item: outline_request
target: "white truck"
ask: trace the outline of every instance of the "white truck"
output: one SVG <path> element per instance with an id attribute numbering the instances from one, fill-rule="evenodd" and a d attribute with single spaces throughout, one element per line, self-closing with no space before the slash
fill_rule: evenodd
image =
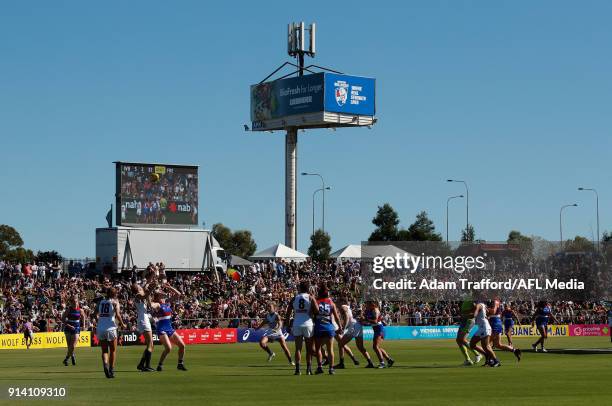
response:
<path id="1" fill-rule="evenodd" d="M 96 228 L 96 271 L 101 272 L 119 272 L 131 270 L 134 265 L 139 269 L 144 269 L 151 263 L 163 262 L 167 270 L 176 271 L 199 271 L 214 270 L 225 273 L 227 269 L 227 258 L 225 252 L 208 230 L 200 229 L 133 227 Z"/>

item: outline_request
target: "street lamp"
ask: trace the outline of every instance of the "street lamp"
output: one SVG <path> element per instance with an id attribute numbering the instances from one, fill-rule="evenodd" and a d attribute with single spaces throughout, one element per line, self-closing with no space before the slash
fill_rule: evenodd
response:
<path id="1" fill-rule="evenodd" d="M 325 183 L 323 178 L 321 174 L 315 173 L 302 172 L 301 175 L 304 176 L 317 176 L 321 179 L 322 185 L 323 194 L 322 205 L 322 229 L 324 232 L 325 228 L 325 189 L 330 190 L 325 187 Z"/>
<path id="2" fill-rule="evenodd" d="M 560 211 L 559 221 L 560 231 L 560 237 L 561 249 L 563 249 L 564 242 L 563 239 L 562 219 L 562 214 L 564 209 L 568 207 L 576 207 L 578 206 L 575 202 L 574 204 L 570 204 L 561 206 Z"/>
<path id="3" fill-rule="evenodd" d="M 324 194 L 325 190 L 331 190 L 331 187 L 327 187 L 325 188 L 320 188 L 314 191 L 313 193 L 312 212 L 312 235 L 314 235 L 315 231 L 315 197 L 317 192 L 323 191 Z"/>
<path id="4" fill-rule="evenodd" d="M 578 190 L 581 191 L 591 191 L 595 193 L 596 197 L 596 206 L 597 236 L 597 249 L 599 252 L 600 248 L 600 236 L 599 219 L 599 215 L 598 194 L 595 188 L 589 188 L 579 187 Z"/>
<path id="5" fill-rule="evenodd" d="M 447 182 L 450 182 L 463 183 L 465 187 L 466 191 L 466 233 L 468 232 L 469 224 L 469 191 L 468 186 L 466 181 L 460 180 L 451 179 L 447 179 Z"/>
<path id="6" fill-rule="evenodd" d="M 463 195 L 455 195 L 457 196 L 452 196 L 447 199 L 446 212 L 446 242 L 448 246 L 449 240 L 449 202 L 453 199 L 458 198 L 462 198 L 465 196 Z"/>

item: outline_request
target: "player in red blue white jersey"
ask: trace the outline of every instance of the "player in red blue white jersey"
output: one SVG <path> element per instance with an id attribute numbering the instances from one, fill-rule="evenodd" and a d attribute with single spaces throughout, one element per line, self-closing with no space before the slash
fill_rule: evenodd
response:
<path id="1" fill-rule="evenodd" d="M 612 343 L 612 307 L 610 307 L 607 312 L 607 318 L 609 329 L 610 339 Z"/>
<path id="2" fill-rule="evenodd" d="M 80 333 L 81 328 L 84 323 L 84 314 L 82 310 L 79 306 L 78 296 L 74 295 L 68 299 L 68 304 L 62 318 L 63 328 L 67 344 L 67 351 L 66 356 L 63 362 L 64 366 L 68 366 L 68 360 L 71 360 L 72 365 L 76 365 L 76 362 L 74 352 Z"/>
<path id="3" fill-rule="evenodd" d="M 513 342 L 512 340 L 514 323 L 515 319 L 520 325 L 520 321 L 516 312 L 512 308 L 510 304 L 506 303 L 503 307 L 503 312 L 502 310 L 501 316 L 504 326 L 505 334 L 507 338 L 509 346 L 513 346 Z"/>
<path id="4" fill-rule="evenodd" d="M 334 366 L 334 358 L 333 343 L 337 328 L 336 329 L 332 319 L 339 320 L 339 316 L 335 304 L 329 297 L 329 290 L 324 282 L 319 287 L 316 304 L 317 304 L 318 312 L 315 317 L 315 326 L 314 330 L 315 342 L 315 349 L 317 357 L 317 361 L 318 367 L 314 374 L 322 374 L 323 370 L 322 366 L 323 358 L 321 351 L 324 345 L 326 347 L 329 366 L 329 374 L 332 375 L 335 373 Z"/>
<path id="5" fill-rule="evenodd" d="M 502 307 L 499 299 L 495 299 L 490 301 L 487 309 L 492 332 L 491 337 L 492 346 L 497 349 L 504 351 L 512 352 L 519 362 L 521 359 L 521 350 L 508 345 L 502 344 L 501 340 L 501 336 L 503 332 L 503 326 L 501 317 L 502 315 Z"/>
<path id="6" fill-rule="evenodd" d="M 382 322 L 382 315 L 379 308 L 378 302 L 374 301 L 367 301 L 365 309 L 361 321 L 361 325 L 366 326 L 371 326 L 373 330 L 373 349 L 377 356 L 379 361 L 379 368 L 393 367 L 394 361 L 382 347 L 382 342 L 384 341 L 385 333 L 384 325 Z"/>
<path id="7" fill-rule="evenodd" d="M 547 329 L 548 323 L 550 318 L 556 323 L 557 321 L 552 312 L 551 306 L 548 302 L 542 301 L 537 305 L 532 322 L 532 326 L 535 324 L 540 335 L 540 337 L 532 346 L 533 350 L 538 353 L 537 345 L 540 344 L 542 352 L 547 352 L 544 346 L 545 341 L 548 337 Z"/>
<path id="8" fill-rule="evenodd" d="M 160 341 L 164 347 L 164 351 L 162 353 L 156 370 L 160 372 L 163 370 L 163 362 L 172 349 L 172 344 L 178 345 L 178 359 L 177 370 L 187 371 L 184 363 L 185 345 L 181 337 L 177 334 L 172 325 L 172 314 L 171 305 L 166 300 L 168 296 L 163 290 L 158 290 L 154 295 L 151 304 L 151 310 L 153 315 L 156 320 L 156 330 Z M 172 296 L 176 297 L 180 296 L 180 292 L 172 287 L 167 282 L 161 287 L 169 291 Z"/>

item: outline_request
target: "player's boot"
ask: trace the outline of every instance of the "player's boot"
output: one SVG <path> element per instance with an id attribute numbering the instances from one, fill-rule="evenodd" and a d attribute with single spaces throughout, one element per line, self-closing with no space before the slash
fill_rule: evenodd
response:
<path id="1" fill-rule="evenodd" d="M 501 362 L 499 360 L 495 359 L 495 361 L 494 359 L 490 365 L 490 367 L 499 367 L 501 366 Z"/>
<path id="2" fill-rule="evenodd" d="M 474 359 L 474 364 L 478 364 L 481 361 L 482 357 L 480 354 L 477 354 L 475 360 Z"/>
<path id="3" fill-rule="evenodd" d="M 386 366 L 384 362 L 381 362 L 377 368 L 379 369 L 383 369 L 387 367 Z"/>
<path id="4" fill-rule="evenodd" d="M 273 351 L 272 353 L 268 355 L 267 362 L 271 362 L 272 360 L 276 355 Z"/>
<path id="5" fill-rule="evenodd" d="M 156 370 L 150 367 L 146 366 L 141 369 L 141 372 L 153 372 Z"/>
<path id="6" fill-rule="evenodd" d="M 359 366 L 360 364 L 360 363 L 357 359 L 353 359 L 353 362 L 355 366 Z"/>
<path id="7" fill-rule="evenodd" d="M 306 375 L 313 375 L 312 369 L 309 367 L 308 366 L 306 373 Z"/>
<path id="8" fill-rule="evenodd" d="M 329 371 L 329 375 L 334 375 L 335 373 L 335 371 L 333 367 L 330 367 L 328 373 Z"/>
<path id="9" fill-rule="evenodd" d="M 322 364 L 322 366 L 327 366 L 329 363 L 329 359 L 327 358 L 325 358 Z"/>
<path id="10" fill-rule="evenodd" d="M 161 364 L 160 363 L 157 367 L 156 371 L 158 372 L 162 372 L 163 368 Z"/>
<path id="11" fill-rule="evenodd" d="M 315 372 L 315 374 L 323 374 L 324 372 L 322 366 L 318 366 Z"/>
<path id="12" fill-rule="evenodd" d="M 521 360 L 522 352 L 520 349 L 516 348 L 515 348 L 513 352 L 513 353 L 516 357 L 518 362 L 522 361 Z"/>
<path id="13" fill-rule="evenodd" d="M 179 363 L 177 366 L 177 368 L 178 370 L 187 371 L 187 370 L 183 363 Z"/>
<path id="14" fill-rule="evenodd" d="M 295 370 L 294 375 L 301 375 L 300 367 L 298 366 L 296 366 Z"/>
<path id="15" fill-rule="evenodd" d="M 534 351 L 534 352 L 538 352 L 537 346 L 536 344 L 532 344 L 531 346 Z"/>
<path id="16" fill-rule="evenodd" d="M 474 362 L 470 359 L 468 359 L 464 361 L 463 366 L 473 366 L 474 364 Z"/>
<path id="17" fill-rule="evenodd" d="M 389 368 L 393 366 L 394 362 L 394 360 L 390 358 L 387 361 L 387 365 Z"/>
<path id="18" fill-rule="evenodd" d="M 546 353 L 548 352 L 542 345 L 541 350 L 541 352 Z"/>
<path id="19" fill-rule="evenodd" d="M 107 365 L 105 363 L 104 365 L 104 373 L 106 377 L 106 378 L 110 378 L 111 376 L 110 377 L 110 372 Z"/>
<path id="20" fill-rule="evenodd" d="M 71 362 L 74 367 L 76 364 L 76 360 L 74 355 L 72 355 L 71 358 Z"/>
<path id="21" fill-rule="evenodd" d="M 68 359 L 70 358 L 66 357 L 63 361 L 63 365 L 66 366 L 68 366 Z"/>
<path id="22" fill-rule="evenodd" d="M 340 362 L 332 368 L 336 369 L 345 369 L 344 361 L 340 361 Z"/>
<path id="23" fill-rule="evenodd" d="M 115 378 L 114 371 L 115 370 L 111 367 L 110 369 L 109 367 L 109 378 Z"/>
<path id="24" fill-rule="evenodd" d="M 369 361 L 365 368 L 375 368 L 375 367 L 371 361 Z"/>

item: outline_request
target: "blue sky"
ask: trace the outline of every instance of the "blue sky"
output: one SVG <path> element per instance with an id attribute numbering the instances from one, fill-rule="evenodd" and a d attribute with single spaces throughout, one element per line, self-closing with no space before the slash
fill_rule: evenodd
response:
<path id="1" fill-rule="evenodd" d="M 446 197 L 463 192 L 462 185 L 445 183 L 450 176 L 470 182 L 470 219 L 480 239 L 503 240 L 511 229 L 558 240 L 559 206 L 579 202 L 580 206 L 565 211 L 564 234 L 591 236 L 596 228 L 594 195 L 576 191 L 577 186 L 596 187 L 600 193 L 601 230 L 611 230 L 612 174 L 609 161 L 612 148 L 612 33 L 609 20 L 612 4 L 604 1 L 572 2 L 408 1 L 393 6 L 380 2 L 302 2 L 289 7 L 287 2 L 239 2 L 231 3 L 145 1 L 93 3 L 89 2 L 3 2 L 0 11 L 0 191 L 0 222 L 17 227 L 30 249 L 55 249 L 67 256 L 94 256 L 94 229 L 105 225 L 104 216 L 114 197 L 114 160 L 200 164 L 200 217 L 209 226 L 216 222 L 252 230 L 260 249 L 284 240 L 284 137 L 280 134 L 245 133 L 241 126 L 249 120 L 249 88 L 286 60 L 286 24 L 291 21 L 317 22 L 317 63 L 353 74 L 377 77 L 377 125 L 372 129 L 317 130 L 299 134 L 298 171 L 318 171 L 333 188 L 326 199 L 326 225 L 335 248 L 368 238 L 377 206 L 387 201 L 396 208 L 405 227 L 421 209 L 429 212 L 439 231 L 444 234 Z M 299 178 L 298 217 L 298 248 L 306 250 L 311 227 L 312 191 L 320 185 L 317 177 Z M 450 237 L 457 240 L 464 218 L 464 203 L 455 199 L 451 208 Z"/>

